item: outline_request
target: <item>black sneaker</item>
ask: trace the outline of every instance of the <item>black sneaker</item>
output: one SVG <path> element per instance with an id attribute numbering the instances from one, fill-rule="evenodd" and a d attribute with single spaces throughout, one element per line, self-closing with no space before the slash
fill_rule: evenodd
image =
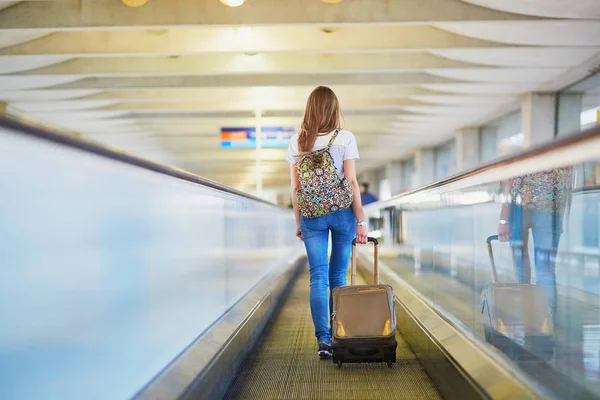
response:
<path id="1" fill-rule="evenodd" d="M 330 345 L 325 343 L 319 343 L 318 348 L 318 354 L 321 359 L 326 359 L 331 357 L 332 355 L 332 349 Z"/>

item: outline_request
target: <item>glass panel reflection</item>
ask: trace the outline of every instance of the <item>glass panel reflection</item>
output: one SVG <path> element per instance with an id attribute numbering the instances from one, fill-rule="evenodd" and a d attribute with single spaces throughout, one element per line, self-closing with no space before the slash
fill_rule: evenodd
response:
<path id="1" fill-rule="evenodd" d="M 575 165 L 516 176 L 508 180 L 452 191 L 437 190 L 409 195 L 406 201 L 387 203 L 386 209 L 369 208 L 368 213 L 382 245 L 382 261 L 433 303 L 452 315 L 484 342 L 494 347 L 533 378 L 563 398 L 600 397 L 600 241 L 598 235 L 600 224 L 600 186 L 585 183 L 581 175 L 589 163 Z"/>
<path id="2" fill-rule="evenodd" d="M 0 322 L 0 399 L 124 399 L 133 396 L 266 274 L 285 263 L 299 250 L 299 242 L 290 234 L 296 226 L 290 211 L 49 142 L 0 130 Z"/>

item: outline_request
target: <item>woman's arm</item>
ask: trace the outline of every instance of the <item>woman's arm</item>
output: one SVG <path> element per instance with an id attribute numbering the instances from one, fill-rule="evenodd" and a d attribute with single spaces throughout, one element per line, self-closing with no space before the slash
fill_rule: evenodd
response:
<path id="1" fill-rule="evenodd" d="M 354 159 L 344 160 L 344 174 L 351 186 L 354 196 L 352 206 L 354 214 L 358 222 L 364 222 L 364 213 L 361 201 L 360 188 L 356 176 L 355 163 Z M 359 243 L 367 243 L 368 231 L 366 226 L 356 226 L 356 241 Z"/>
<path id="2" fill-rule="evenodd" d="M 297 194 L 300 189 L 300 185 L 297 165 L 293 164 L 290 164 L 291 186 L 291 190 L 292 202 L 296 223 L 296 236 L 301 239 L 302 239 L 300 228 L 300 214 L 298 206 L 297 198 Z"/>

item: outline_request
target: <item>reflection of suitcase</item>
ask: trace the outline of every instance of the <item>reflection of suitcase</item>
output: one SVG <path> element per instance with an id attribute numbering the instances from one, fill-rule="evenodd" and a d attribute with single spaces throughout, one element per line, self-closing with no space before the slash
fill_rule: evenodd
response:
<path id="1" fill-rule="evenodd" d="M 547 295 L 543 287 L 531 284 L 511 283 L 498 283 L 498 279 L 491 242 L 498 240 L 498 236 L 490 236 L 487 240 L 488 248 L 492 270 L 493 282 L 485 287 L 481 294 L 480 312 L 483 320 L 486 341 L 510 355 L 514 354 L 524 348 L 536 354 L 547 355 L 553 352 L 554 343 L 552 318 L 550 313 Z"/>
<path id="2" fill-rule="evenodd" d="M 395 338 L 396 328 L 395 301 L 392 286 L 378 284 L 379 275 L 378 268 L 378 243 L 376 239 L 369 237 L 369 241 L 374 243 L 374 285 L 368 285 L 356 286 L 356 240 L 353 241 L 352 252 L 351 286 L 334 288 L 333 295 L 334 310 L 332 332 L 333 330 L 333 362 L 341 367 L 344 362 L 354 363 L 367 362 L 386 362 L 390 368 L 396 360 L 396 353 L 397 343 Z"/>

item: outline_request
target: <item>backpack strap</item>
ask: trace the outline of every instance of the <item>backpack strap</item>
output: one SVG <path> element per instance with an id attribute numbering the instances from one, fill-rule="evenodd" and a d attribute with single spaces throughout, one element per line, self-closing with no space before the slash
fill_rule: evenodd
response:
<path id="1" fill-rule="evenodd" d="M 333 135 L 327 145 L 327 149 L 330 149 L 338 135 L 340 130 L 338 129 L 336 129 Z"/>

